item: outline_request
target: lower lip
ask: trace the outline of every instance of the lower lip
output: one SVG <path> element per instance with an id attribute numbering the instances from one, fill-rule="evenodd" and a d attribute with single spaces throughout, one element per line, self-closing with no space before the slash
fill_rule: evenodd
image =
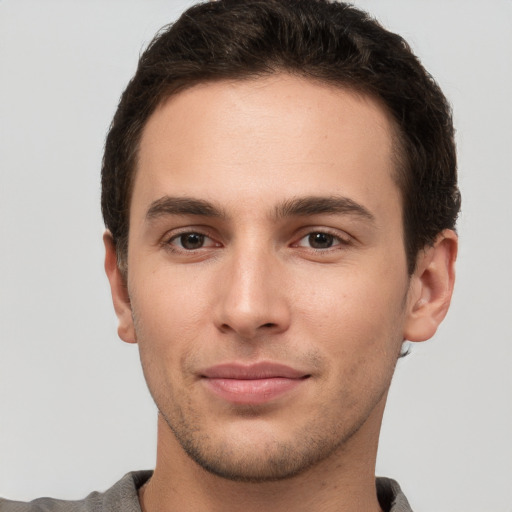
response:
<path id="1" fill-rule="evenodd" d="M 274 378 L 246 379 L 208 378 L 204 379 L 205 383 L 211 391 L 223 399 L 236 404 L 254 405 L 268 402 L 290 392 L 295 389 L 307 379 L 304 378 L 294 379 L 279 377 Z"/>

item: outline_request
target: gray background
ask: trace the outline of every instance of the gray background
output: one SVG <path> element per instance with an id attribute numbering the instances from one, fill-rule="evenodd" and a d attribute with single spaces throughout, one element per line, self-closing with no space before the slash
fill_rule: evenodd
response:
<path id="1" fill-rule="evenodd" d="M 117 340 L 115 319 L 102 266 L 102 224 L 99 211 L 99 169 L 104 137 L 121 91 L 135 68 L 138 54 L 159 27 L 172 20 L 190 2 L 146 0 L 92 1 L 52 1 L 2 0 L 0 8 L 0 495 L 24 500 L 44 495 L 78 499 L 94 489 L 104 489 L 128 471 L 154 466 L 156 413 L 139 368 L 137 348 Z M 432 341 L 414 346 L 412 354 L 399 364 L 385 416 L 377 472 L 398 479 L 416 511 L 512 511 L 510 493 L 512 478 L 512 241 L 512 154 L 512 2 L 508 0 L 471 1 L 465 0 L 360 0 L 355 4 L 368 9 L 389 28 L 403 35 L 439 82 L 454 106 L 464 210 L 459 223 L 461 243 L 456 290 L 450 315 Z"/>

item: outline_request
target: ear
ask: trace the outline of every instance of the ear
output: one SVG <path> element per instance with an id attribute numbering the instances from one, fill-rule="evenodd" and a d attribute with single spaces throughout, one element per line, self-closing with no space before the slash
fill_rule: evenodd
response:
<path id="1" fill-rule="evenodd" d="M 453 230 L 444 230 L 438 236 L 433 246 L 427 247 L 418 255 L 415 271 L 411 278 L 408 299 L 407 315 L 404 330 L 404 339 L 417 342 L 427 340 L 431 338 L 446 315 L 450 304 L 453 291 L 455 276 L 455 262 L 457 254 L 458 242 L 457 236 Z"/>
<path id="2" fill-rule="evenodd" d="M 118 267 L 116 250 L 112 235 L 108 230 L 102 235 L 105 247 L 105 271 L 109 280 L 114 308 L 119 322 L 118 327 L 118 335 L 124 341 L 130 343 L 136 343 L 136 339 L 129 295 L 125 277 Z"/>

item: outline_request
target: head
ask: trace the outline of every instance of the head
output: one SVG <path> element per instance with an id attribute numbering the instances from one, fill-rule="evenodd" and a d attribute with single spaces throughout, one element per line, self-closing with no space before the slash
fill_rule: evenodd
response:
<path id="1" fill-rule="evenodd" d="M 386 396 L 403 340 L 422 341 L 432 336 L 447 310 L 452 290 L 456 240 L 453 228 L 458 207 L 453 139 L 449 109 L 442 94 L 403 41 L 351 6 L 320 1 L 235 1 L 205 3 L 187 11 L 172 27 L 159 34 L 142 57 L 136 74 L 124 93 L 107 139 L 103 169 L 103 211 L 108 230 L 106 266 L 123 341 L 138 343 L 145 376 L 161 415 L 159 446 L 167 446 L 166 460 L 193 461 L 217 476 L 254 482 L 288 478 L 323 464 L 330 473 L 341 465 L 332 458 L 333 452 L 371 466 Z"/>
<path id="2" fill-rule="evenodd" d="M 178 21 L 160 32 L 140 58 L 138 69 L 122 96 L 106 141 L 102 172 L 102 210 L 106 226 L 112 234 L 121 268 L 126 272 L 130 205 L 141 135 L 148 119 L 158 106 L 169 97 L 197 84 L 222 80 L 242 80 L 285 72 L 366 94 L 378 100 L 391 115 L 394 127 L 395 179 L 401 193 L 404 227 L 404 242 L 409 274 L 414 270 L 418 252 L 432 243 L 442 230 L 454 228 L 460 205 L 460 196 L 457 186 L 454 134 L 450 108 L 442 92 L 401 37 L 386 30 L 367 14 L 347 4 L 317 0 L 226 0 L 200 4 L 187 10 Z"/>

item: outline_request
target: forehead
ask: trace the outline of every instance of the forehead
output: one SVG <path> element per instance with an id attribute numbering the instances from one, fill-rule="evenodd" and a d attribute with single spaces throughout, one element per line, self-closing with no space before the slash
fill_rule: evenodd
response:
<path id="1" fill-rule="evenodd" d="M 394 179 L 393 136 L 394 130 L 392 120 L 380 103 L 370 97 L 348 90 L 285 74 L 277 74 L 269 77 L 234 81 L 223 81 L 201 84 L 172 96 L 162 103 L 149 119 L 142 134 L 133 196 L 146 204 L 165 195 L 191 195 L 218 202 L 232 201 L 234 206 L 241 197 L 259 207 L 262 199 L 276 201 L 304 195 L 343 195 L 360 202 L 370 201 L 375 207 L 400 198 Z"/>

